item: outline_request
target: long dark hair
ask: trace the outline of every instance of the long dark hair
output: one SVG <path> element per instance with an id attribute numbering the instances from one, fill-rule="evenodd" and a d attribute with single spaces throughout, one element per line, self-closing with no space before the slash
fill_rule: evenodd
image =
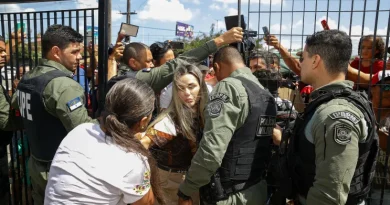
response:
<path id="1" fill-rule="evenodd" d="M 106 135 L 112 138 L 113 142 L 122 147 L 129 152 L 138 153 L 147 158 L 151 171 L 151 178 L 150 183 L 155 196 L 160 204 L 165 204 L 159 184 L 158 171 L 155 160 L 150 153 L 140 142 L 135 136 L 135 127 L 142 118 L 150 116 L 154 108 L 153 102 L 155 101 L 155 95 L 152 89 L 145 82 L 132 78 L 128 78 L 118 82 L 111 88 L 106 97 L 105 106 L 105 111 L 103 115 L 104 128 L 106 129 Z"/>

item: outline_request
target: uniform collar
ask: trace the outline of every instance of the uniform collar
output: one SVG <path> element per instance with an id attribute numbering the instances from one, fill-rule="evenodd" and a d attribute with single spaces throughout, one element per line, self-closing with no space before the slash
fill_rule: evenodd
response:
<path id="1" fill-rule="evenodd" d="M 132 69 L 132 68 L 125 64 L 121 64 L 118 69 L 118 73 L 121 75 L 123 75 L 130 72 L 130 73 L 134 73 L 138 72 Z"/>
<path id="2" fill-rule="evenodd" d="M 328 91 L 333 91 L 342 89 L 347 88 L 353 89 L 354 84 L 352 81 L 344 80 L 342 81 L 334 82 L 323 86 L 315 90 L 311 93 L 310 98 L 313 100 L 317 99 L 318 97 L 324 94 L 330 92 Z"/>
<path id="3" fill-rule="evenodd" d="M 244 74 L 252 74 L 251 70 L 249 68 L 245 67 L 241 68 L 239 68 L 235 70 L 235 71 L 231 73 L 229 77 L 234 77 Z"/>
<path id="4" fill-rule="evenodd" d="M 56 69 L 61 71 L 70 76 L 73 76 L 74 74 L 73 72 L 68 70 L 66 67 L 59 63 L 54 61 L 43 58 L 41 59 L 40 60 L 39 65 L 44 66 L 48 66 Z"/>

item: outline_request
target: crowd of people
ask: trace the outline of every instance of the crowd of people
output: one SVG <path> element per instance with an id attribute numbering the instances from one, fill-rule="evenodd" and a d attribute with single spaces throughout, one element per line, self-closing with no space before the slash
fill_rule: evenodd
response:
<path id="1" fill-rule="evenodd" d="M 282 46 L 276 36 L 270 35 L 263 37 L 266 43 L 277 50 L 280 55 L 262 50 L 251 51 L 247 66 L 238 48 L 228 45 L 243 41 L 244 33 L 241 28 L 235 27 L 201 46 L 177 56 L 169 41 L 157 42 L 149 46 L 138 42 L 124 43 L 120 34 L 115 45 L 109 52 L 107 71 L 108 80 L 106 93 L 98 93 L 87 80 L 96 77 L 97 52 L 88 47 L 90 62 L 81 62 L 83 36 L 69 26 L 51 25 L 42 36 L 42 58 L 37 66 L 28 70 L 19 68 L 20 76 L 13 84 L 13 94 L 4 88 L 0 98 L 0 119 L 1 145 L 9 144 L 15 130 L 23 129 L 28 138 L 31 155 L 28 165 L 34 204 L 203 204 L 255 204 L 332 204 L 363 205 L 371 199 L 371 204 L 379 204 L 380 190 L 385 185 L 384 201 L 390 200 L 389 170 L 385 168 L 387 143 L 389 132 L 390 61 L 385 62 L 385 45 L 382 37 L 363 36 L 359 44 L 359 56 L 351 61 L 352 41 L 346 33 L 336 30 L 319 31 L 307 37 L 305 47 L 297 59 Z M 4 38 L 0 37 L 0 68 L 4 68 L 8 61 L 7 48 Z M 91 89 L 92 96 L 105 95 L 105 102 L 96 110 L 89 109 Z M 7 164 L 6 150 L 0 145 L 0 164 Z M 282 60 L 294 74 L 282 75 L 280 70 Z M 0 180 L 8 180 L 8 170 L 1 169 Z M 0 193 L 6 193 L 8 182 L 1 181 Z M 288 97 L 280 95 L 287 90 L 292 94 Z M 7 200 L 5 195 L 0 197 L 0 202 Z"/>

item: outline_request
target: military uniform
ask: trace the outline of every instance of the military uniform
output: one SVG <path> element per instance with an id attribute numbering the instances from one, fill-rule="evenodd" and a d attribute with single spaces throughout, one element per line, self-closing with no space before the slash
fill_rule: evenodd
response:
<path id="1" fill-rule="evenodd" d="M 199 47 L 186 52 L 179 56 L 179 57 L 169 61 L 159 67 L 144 69 L 140 71 L 136 71 L 132 70 L 129 66 L 125 65 L 121 65 L 118 70 L 118 75 L 127 75 L 130 77 L 134 77 L 145 82 L 149 84 L 156 93 L 158 93 L 167 86 L 173 81 L 173 76 L 174 72 L 177 68 L 178 64 L 178 59 L 183 60 L 188 60 L 192 61 L 199 62 L 207 58 L 211 54 L 216 52 L 218 48 L 213 39 L 207 42 L 203 45 Z"/>
<path id="2" fill-rule="evenodd" d="M 265 173 L 266 162 L 270 154 L 270 141 L 273 129 L 275 125 L 276 107 L 273 96 L 267 91 L 265 91 L 255 76 L 253 76 L 249 68 L 242 68 L 236 70 L 228 77 L 218 83 L 212 91 L 205 115 L 205 125 L 203 137 L 200 142 L 199 147 L 192 160 L 191 166 L 186 175 L 185 181 L 181 184 L 179 189 L 184 195 L 189 196 L 200 189 L 201 194 L 201 199 L 204 204 L 265 204 L 267 197 L 267 185 L 262 175 Z M 208 191 L 205 187 L 214 186 L 214 182 L 207 185 L 211 178 L 218 177 L 225 192 L 229 194 L 216 202 L 210 202 L 206 200 L 205 194 L 211 194 L 216 195 L 215 190 Z M 226 168 L 232 166 L 232 169 Z"/>
<path id="3" fill-rule="evenodd" d="M 18 119 L 15 114 L 15 110 L 10 108 L 10 103 L 11 101 L 7 91 L 1 85 L 2 92 L 0 92 L 0 151 L 0 204 L 9 204 L 9 174 L 8 163 L 7 146 L 11 141 L 13 134 L 12 130 L 16 129 L 21 128 L 22 124 L 20 118 Z"/>
<path id="4" fill-rule="evenodd" d="M 23 123 L 29 138 L 31 153 L 31 158 L 29 162 L 29 168 L 33 190 L 32 194 L 35 204 L 43 204 L 46 183 L 51 161 L 55 154 L 56 150 L 67 133 L 80 124 L 88 122 L 96 122 L 88 116 L 88 113 L 84 106 L 85 100 L 84 91 L 80 84 L 72 79 L 73 73 L 65 68 L 62 64 L 46 59 L 41 59 L 39 66 L 24 75 L 18 85 L 17 90 L 13 97 L 12 102 L 13 107 L 20 110 L 20 113 L 23 119 Z"/>
<path id="5" fill-rule="evenodd" d="M 307 106 L 303 115 L 298 118 L 295 125 L 294 134 L 290 140 L 288 151 L 288 156 L 289 172 L 292 179 L 293 189 L 298 193 L 292 194 L 299 197 L 300 204 L 314 204 L 319 205 L 324 204 L 363 204 L 370 187 L 375 166 L 375 162 L 378 150 L 378 139 L 373 125 L 375 124 L 374 116 L 371 105 L 366 98 L 352 90 L 353 86 L 353 82 L 349 81 L 341 81 L 326 85 L 314 91 L 311 95 L 311 101 Z"/>

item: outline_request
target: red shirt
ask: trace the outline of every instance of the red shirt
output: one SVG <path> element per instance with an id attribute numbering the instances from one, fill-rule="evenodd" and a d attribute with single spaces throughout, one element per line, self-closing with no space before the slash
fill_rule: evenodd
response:
<path id="1" fill-rule="evenodd" d="M 384 64 L 383 60 L 377 60 L 373 63 L 372 67 L 373 71 L 373 74 L 377 73 L 382 70 L 383 70 L 383 66 Z M 350 66 L 356 69 L 359 69 L 360 60 L 359 57 L 356 57 L 350 64 Z M 368 74 L 370 74 L 370 67 L 372 66 L 365 67 L 362 65 L 360 65 L 360 68 L 361 72 Z"/>

